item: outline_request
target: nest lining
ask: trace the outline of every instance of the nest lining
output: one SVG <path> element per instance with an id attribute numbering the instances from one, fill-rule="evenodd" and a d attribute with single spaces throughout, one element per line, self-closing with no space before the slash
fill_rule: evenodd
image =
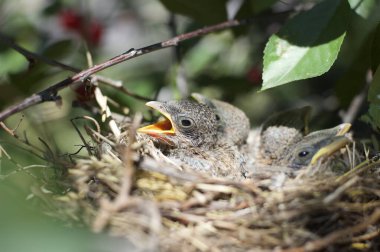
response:
<path id="1" fill-rule="evenodd" d="M 53 209 L 48 213 L 75 225 L 85 225 L 95 232 L 105 232 L 115 236 L 125 237 L 138 249 L 172 251 L 316 251 L 328 249 L 332 251 L 375 251 L 380 248 L 380 179 L 379 160 L 365 160 L 359 165 L 343 174 L 332 175 L 323 173 L 315 176 L 304 176 L 284 179 L 281 186 L 268 186 L 268 181 L 234 181 L 212 178 L 190 171 L 180 170 L 163 156 L 154 146 L 152 142 L 144 138 L 135 140 L 135 130 L 131 129 L 125 132 L 123 144 L 116 144 L 114 148 L 98 157 L 77 160 L 76 166 L 69 169 L 68 177 L 69 187 L 66 194 L 53 196 Z"/>

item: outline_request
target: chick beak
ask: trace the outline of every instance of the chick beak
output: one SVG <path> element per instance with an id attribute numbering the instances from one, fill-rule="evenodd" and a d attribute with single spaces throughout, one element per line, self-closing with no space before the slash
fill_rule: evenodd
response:
<path id="1" fill-rule="evenodd" d="M 156 123 L 146 126 L 142 127 L 137 130 L 137 132 L 142 133 L 148 134 L 154 136 L 160 134 L 172 135 L 175 134 L 175 129 L 174 129 L 172 120 L 170 114 L 166 112 L 166 111 L 162 105 L 162 103 L 155 101 L 151 101 L 146 103 L 146 105 L 159 112 L 165 117 L 163 120 L 161 120 Z"/>
<path id="2" fill-rule="evenodd" d="M 343 123 L 339 125 L 335 128 L 337 128 L 337 132 L 336 136 L 343 136 L 350 130 L 351 126 L 351 124 L 349 123 Z"/>
<path id="3" fill-rule="evenodd" d="M 318 160 L 322 157 L 330 156 L 334 153 L 339 150 L 350 142 L 350 139 L 344 135 L 351 129 L 351 124 L 347 123 L 343 123 L 334 128 L 335 129 L 336 129 L 335 133 L 336 134 L 331 136 L 331 142 L 327 145 L 323 147 L 316 153 L 314 155 L 311 161 L 311 165 L 312 165 L 316 164 Z"/>

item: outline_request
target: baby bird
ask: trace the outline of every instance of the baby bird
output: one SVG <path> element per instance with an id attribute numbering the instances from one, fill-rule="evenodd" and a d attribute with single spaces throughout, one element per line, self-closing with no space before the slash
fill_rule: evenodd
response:
<path id="1" fill-rule="evenodd" d="M 159 112 L 164 116 L 164 119 L 156 123 L 139 129 L 138 132 L 147 134 L 161 140 L 169 145 L 179 148 L 194 147 L 210 147 L 215 145 L 217 137 L 217 130 L 218 124 L 216 116 L 213 112 L 207 105 L 201 104 L 188 100 L 182 100 L 178 101 L 170 101 L 164 102 L 152 101 L 145 104 Z"/>
<path id="2" fill-rule="evenodd" d="M 306 107 L 299 109 L 286 111 L 275 115 L 269 119 L 263 125 L 258 131 L 252 131 L 246 151 L 250 159 L 250 168 L 246 168 L 255 173 L 270 166 L 293 170 L 297 170 L 317 163 L 320 158 L 330 156 L 350 142 L 350 139 L 345 135 L 349 130 L 351 125 L 347 123 L 341 124 L 332 128 L 308 133 L 308 120 L 310 113 L 310 107 Z"/>
<path id="3" fill-rule="evenodd" d="M 146 105 L 160 112 L 164 117 L 164 119 L 154 124 L 137 129 L 139 133 L 149 134 L 157 143 L 157 147 L 161 149 L 164 154 L 180 166 L 203 172 L 215 177 L 227 177 L 236 179 L 241 177 L 244 160 L 235 146 L 228 141 L 221 141 L 219 136 L 220 122 L 221 118 L 216 114 L 214 109 L 205 104 L 190 100 L 159 102 L 155 101 L 149 102 Z"/>
<path id="4" fill-rule="evenodd" d="M 199 94 L 192 94 L 193 100 L 185 100 L 161 102 L 153 101 L 146 104 L 161 113 L 165 118 L 154 124 L 140 128 L 137 132 L 149 135 L 154 141 L 159 149 L 171 160 L 180 166 L 203 172 L 215 177 L 224 177 L 242 180 L 248 170 L 252 175 L 265 173 L 270 175 L 277 171 L 295 171 L 316 164 L 321 157 L 330 156 L 351 141 L 346 135 L 351 125 L 347 124 L 342 124 L 332 128 L 309 133 L 308 124 L 311 108 L 307 107 L 283 112 L 271 116 L 262 126 L 259 130 L 250 130 L 249 120 L 241 110 L 225 102 L 207 98 Z"/>

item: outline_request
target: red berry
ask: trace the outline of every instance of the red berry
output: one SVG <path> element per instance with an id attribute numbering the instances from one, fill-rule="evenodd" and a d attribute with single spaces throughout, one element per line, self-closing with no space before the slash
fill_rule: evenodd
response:
<path id="1" fill-rule="evenodd" d="M 95 86 L 86 84 L 87 83 L 82 83 L 77 86 L 73 87 L 76 96 L 76 100 L 80 102 L 85 102 L 90 101 L 94 99 L 94 96 Z"/>
<path id="2" fill-rule="evenodd" d="M 60 13 L 59 18 L 61 25 L 68 30 L 79 31 L 81 31 L 82 27 L 82 23 L 83 19 L 81 15 L 77 13 L 73 10 L 67 9 L 69 10 L 64 10 Z"/>
<path id="3" fill-rule="evenodd" d="M 256 85 L 256 84 L 260 84 L 262 81 L 262 73 L 261 69 L 257 66 L 254 66 L 248 71 L 247 76 L 248 81 Z"/>
<path id="4" fill-rule="evenodd" d="M 98 45 L 102 38 L 103 32 L 103 27 L 99 22 L 95 21 L 93 21 L 90 26 L 89 29 L 89 42 L 93 44 L 94 45 Z"/>

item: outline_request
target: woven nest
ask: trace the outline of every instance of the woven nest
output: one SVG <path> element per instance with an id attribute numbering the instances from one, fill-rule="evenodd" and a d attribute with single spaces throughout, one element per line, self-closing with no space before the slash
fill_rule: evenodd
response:
<path id="1" fill-rule="evenodd" d="M 104 138 L 103 144 L 99 153 L 86 159 L 78 159 L 75 166 L 68 170 L 68 185 L 63 195 L 54 195 L 51 214 L 75 225 L 85 225 L 95 232 L 102 232 L 128 239 L 137 249 L 171 251 L 315 251 L 323 250 L 336 251 L 373 251 L 380 250 L 379 230 L 380 226 L 380 163 L 375 158 L 363 160 L 360 164 L 343 174 L 323 176 L 300 176 L 293 178 L 283 178 L 280 186 L 273 186 L 263 181 L 231 181 L 207 177 L 193 172 L 180 170 L 162 155 L 149 140 L 142 138 L 136 139 L 134 126 L 128 125 L 118 144 L 112 137 Z"/>

